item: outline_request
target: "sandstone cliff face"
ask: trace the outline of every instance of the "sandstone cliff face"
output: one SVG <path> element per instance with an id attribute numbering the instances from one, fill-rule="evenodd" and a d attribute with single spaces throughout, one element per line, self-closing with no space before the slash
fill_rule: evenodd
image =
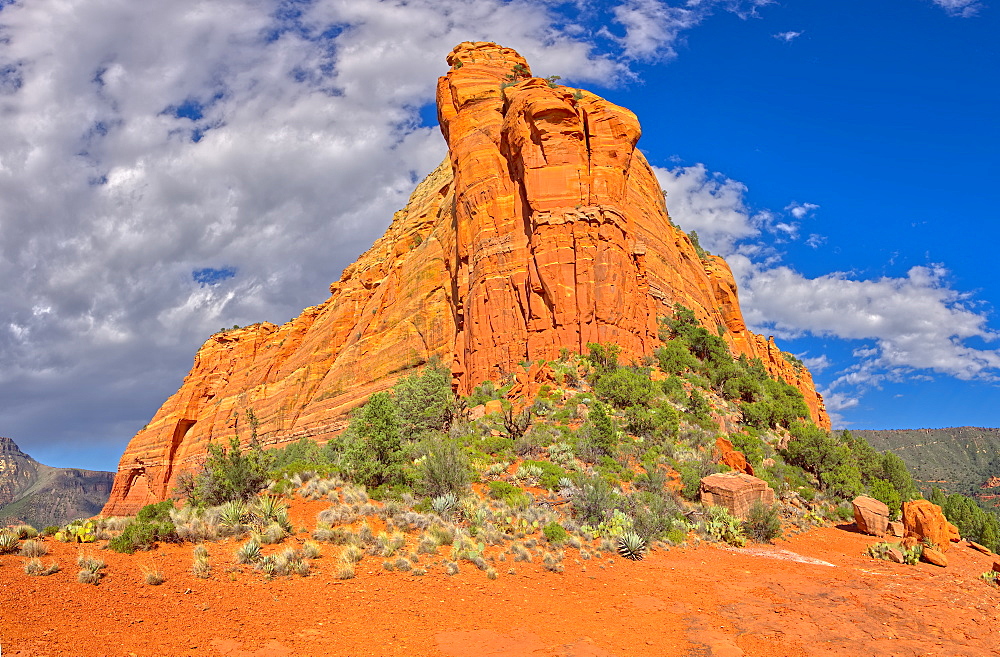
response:
<path id="1" fill-rule="evenodd" d="M 438 114 L 450 157 L 417 187 L 406 208 L 397 213 L 385 235 L 331 286 L 331 298 L 281 327 L 265 323 L 212 336 L 197 354 L 191 374 L 125 450 L 106 513 L 125 514 L 168 495 L 181 471 L 198 463 L 210 438 L 250 437 L 246 411 L 251 410 L 265 444 L 285 443 L 306 436 L 324 440 L 345 427 L 346 413 L 374 392 L 390 387 L 401 374 L 436 355 L 451 363 L 458 391 L 465 394 L 485 379 L 498 379 L 517 370 L 521 361 L 557 358 L 562 348 L 584 353 L 588 342 L 617 343 L 626 360 L 651 353 L 657 344 L 657 319 L 682 302 L 709 328 L 723 327 L 732 352 L 761 358 L 769 372 L 802 389 L 815 422 L 828 428 L 829 420 L 807 370 L 788 364 L 772 341 L 749 332 L 743 322 L 731 270 L 720 257 L 700 258 L 686 234 L 671 224 L 656 177 L 636 146 L 641 131 L 633 113 L 594 95 L 532 78 L 526 62 L 515 51 L 489 43 L 462 43 L 447 58 L 452 69 L 438 82 Z"/>

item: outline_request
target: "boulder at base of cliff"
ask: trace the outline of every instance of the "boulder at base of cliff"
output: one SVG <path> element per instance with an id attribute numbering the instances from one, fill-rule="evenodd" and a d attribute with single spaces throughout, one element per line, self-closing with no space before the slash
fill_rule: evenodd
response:
<path id="1" fill-rule="evenodd" d="M 860 532 L 880 537 L 887 533 L 889 522 L 889 510 L 887 505 L 877 499 L 865 496 L 859 496 L 853 500 L 854 515 L 856 527 Z"/>
<path id="2" fill-rule="evenodd" d="M 768 506 L 774 505 L 775 497 L 774 492 L 764 480 L 742 473 L 720 473 L 707 476 L 701 480 L 700 489 L 700 499 L 703 504 L 720 506 L 724 507 L 734 516 L 741 519 L 746 519 L 754 502 L 758 500 Z"/>
<path id="3" fill-rule="evenodd" d="M 927 500 L 922 499 L 903 503 L 903 520 L 906 536 L 911 536 L 920 540 L 929 539 L 942 553 L 949 548 L 952 541 L 960 541 L 960 536 L 956 527 L 948 522 L 940 507 Z"/>
<path id="4" fill-rule="evenodd" d="M 905 536 L 905 529 L 903 523 L 899 521 L 890 521 L 888 524 L 888 533 L 895 537 L 901 538 Z"/>

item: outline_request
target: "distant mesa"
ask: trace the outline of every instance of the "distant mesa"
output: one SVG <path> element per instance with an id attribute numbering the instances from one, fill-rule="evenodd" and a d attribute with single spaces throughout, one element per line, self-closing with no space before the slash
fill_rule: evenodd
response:
<path id="1" fill-rule="evenodd" d="M 20 450 L 11 438 L 0 437 L 0 526 L 23 523 L 30 524 L 39 529 L 52 525 L 62 525 L 73 519 L 92 516 L 100 512 L 110 494 L 115 473 L 66 468 L 55 468 L 41 464 Z"/>
<path id="2" fill-rule="evenodd" d="M 670 315 L 676 302 L 690 308 L 705 327 L 720 334 L 734 354 L 760 358 L 768 372 L 801 390 L 814 422 L 829 429 L 829 418 L 807 368 L 787 360 L 773 341 L 746 329 L 732 273 L 722 258 L 705 254 L 670 220 L 660 186 L 637 145 L 641 132 L 636 115 L 589 92 L 532 76 L 526 61 L 515 51 L 490 42 L 459 44 L 446 58 L 451 69 L 438 80 L 437 115 L 449 152 L 445 161 L 422 181 L 381 238 L 330 286 L 331 296 L 283 326 L 263 323 L 214 335 L 202 346 L 184 383 L 130 443 L 121 460 L 106 514 L 128 514 L 170 495 L 178 475 L 204 457 L 209 440 L 250 439 L 249 416 L 265 445 L 280 445 L 306 436 L 323 442 L 344 429 L 349 411 L 435 356 L 450 365 L 456 390 L 465 395 L 484 380 L 502 381 L 530 361 L 557 359 L 561 350 L 582 353 L 590 342 L 618 344 L 624 361 L 651 354 L 658 343 L 658 318 Z"/>

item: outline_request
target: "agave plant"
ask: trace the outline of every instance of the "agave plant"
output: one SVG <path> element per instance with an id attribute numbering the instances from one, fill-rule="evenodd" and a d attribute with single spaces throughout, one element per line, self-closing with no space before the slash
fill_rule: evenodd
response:
<path id="1" fill-rule="evenodd" d="M 431 506 L 435 513 L 442 517 L 454 510 L 458 502 L 457 496 L 454 493 L 450 492 L 431 499 Z"/>
<path id="2" fill-rule="evenodd" d="M 646 544 L 642 537 L 633 531 L 629 531 L 619 537 L 617 550 L 622 557 L 633 560 L 643 560 L 646 549 Z"/>

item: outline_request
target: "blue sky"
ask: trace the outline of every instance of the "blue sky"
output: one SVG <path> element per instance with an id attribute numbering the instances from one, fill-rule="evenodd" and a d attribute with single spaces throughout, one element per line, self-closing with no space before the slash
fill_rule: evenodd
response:
<path id="1" fill-rule="evenodd" d="M 751 324 L 809 362 L 839 426 L 874 429 L 996 424 L 1000 290 L 992 266 L 998 193 L 998 17 L 996 0 L 673 0 L 543 1 L 515 0 L 187 0 L 151 5 L 120 0 L 0 0 L 0 277 L 0 430 L 45 464 L 113 469 L 127 442 L 181 382 L 199 345 L 218 327 L 266 320 L 280 323 L 327 297 L 327 285 L 380 235 L 418 181 L 445 156 L 429 105 L 448 50 L 462 40 L 494 40 L 522 51 L 538 75 L 557 74 L 635 111 L 644 128 L 640 146 L 657 169 L 674 219 L 728 259 L 740 281 L 744 311 Z"/>

